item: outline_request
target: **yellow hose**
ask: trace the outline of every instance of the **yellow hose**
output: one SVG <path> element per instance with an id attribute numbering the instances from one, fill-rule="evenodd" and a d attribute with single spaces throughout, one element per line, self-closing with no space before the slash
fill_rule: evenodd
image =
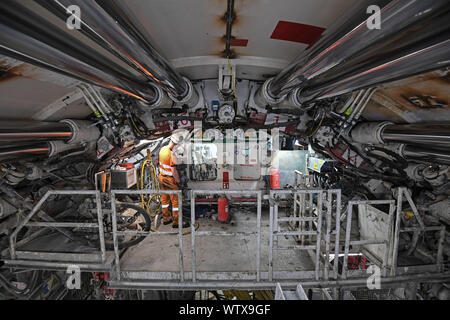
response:
<path id="1" fill-rule="evenodd" d="M 227 56 L 228 66 L 231 74 L 232 80 L 232 84 L 234 99 L 234 101 L 237 101 L 237 96 L 236 92 L 235 81 L 232 68 L 230 63 L 229 56 Z"/>
<path id="2" fill-rule="evenodd" d="M 141 167 L 140 182 L 138 185 L 138 189 L 143 190 L 144 188 L 144 172 L 146 167 L 148 167 L 150 171 L 149 174 L 153 180 L 154 185 L 156 190 L 160 190 L 158 178 L 158 173 L 157 175 L 156 169 L 152 162 L 149 150 L 147 150 L 147 159 L 143 163 Z M 142 207 L 146 210 L 150 217 L 153 218 L 157 215 L 157 212 L 161 209 L 160 194 L 152 194 L 147 202 L 146 202 L 143 194 L 140 194 L 141 202 Z M 150 202 L 154 199 L 156 199 L 158 203 L 158 207 L 153 210 L 150 209 Z M 195 230 L 198 230 L 199 226 L 198 220 L 195 226 Z M 191 233 L 190 229 L 189 231 L 183 232 L 183 236 Z M 151 231 L 156 232 L 160 232 L 160 231 L 151 227 Z"/>
<path id="3" fill-rule="evenodd" d="M 143 194 L 140 195 L 141 200 L 141 204 L 144 209 L 148 212 L 149 216 L 153 218 L 155 215 L 156 217 L 156 212 L 160 210 L 161 205 L 159 200 L 160 194 L 152 194 L 147 202 L 146 203 L 145 198 Z M 151 158 L 147 158 L 144 162 L 141 167 L 140 182 L 140 190 L 144 190 L 144 172 L 146 167 L 148 167 L 150 171 L 149 174 L 152 180 L 154 185 L 157 190 L 160 190 L 158 181 L 157 176 L 156 170 L 154 166 L 151 162 Z M 150 202 L 154 199 L 156 199 L 158 203 L 158 207 L 153 210 L 154 211 L 150 210 Z M 146 163 L 150 162 L 151 164 L 149 165 Z"/>

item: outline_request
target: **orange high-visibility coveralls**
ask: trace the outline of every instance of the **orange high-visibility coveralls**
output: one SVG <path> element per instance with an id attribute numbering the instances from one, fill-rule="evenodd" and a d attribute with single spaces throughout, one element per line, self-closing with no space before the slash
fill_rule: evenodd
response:
<path id="1" fill-rule="evenodd" d="M 161 190 L 179 190 L 178 186 L 173 175 L 173 170 L 176 163 L 171 150 L 169 146 L 165 146 L 160 150 L 159 157 L 159 182 Z M 172 208 L 173 224 L 178 226 L 178 196 L 175 194 L 161 194 L 161 202 L 163 218 L 164 223 L 170 221 L 170 213 L 169 206 L 171 202 Z"/>

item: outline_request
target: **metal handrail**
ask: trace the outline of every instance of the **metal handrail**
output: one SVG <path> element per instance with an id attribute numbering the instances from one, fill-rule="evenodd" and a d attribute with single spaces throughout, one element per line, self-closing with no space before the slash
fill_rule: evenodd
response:
<path id="1" fill-rule="evenodd" d="M 239 232 L 227 232 L 223 234 L 216 232 L 207 231 L 197 232 L 195 230 L 195 201 L 196 195 L 203 194 L 213 195 L 218 194 L 257 194 L 257 231 L 248 233 L 248 235 L 252 235 L 257 234 L 256 280 L 258 283 L 261 279 L 261 272 L 260 268 L 261 258 L 261 219 L 262 197 L 262 190 L 191 190 L 191 236 L 192 258 L 192 282 L 197 282 L 196 267 L 196 263 L 195 240 L 196 235 L 221 235 L 232 236 L 239 235 Z"/>
<path id="2" fill-rule="evenodd" d="M 179 248 L 180 281 L 184 281 L 185 277 L 183 257 L 182 248 L 183 250 L 183 239 L 182 241 L 183 232 L 181 227 L 182 225 L 182 190 L 163 190 L 145 189 L 140 190 L 111 190 L 111 198 L 112 220 L 113 241 L 115 260 L 115 264 L 116 276 L 119 281 L 121 276 L 120 271 L 120 258 L 118 244 L 118 240 L 117 236 L 126 233 L 117 231 L 117 219 L 116 215 L 117 211 L 116 206 L 116 202 L 115 198 L 117 194 L 176 194 L 178 198 L 178 219 L 179 229 L 178 233 L 174 232 L 165 232 L 151 233 L 158 235 L 178 234 Z M 143 234 L 143 232 L 135 231 L 127 231 L 126 234 Z M 146 236 L 150 234 L 149 232 L 145 232 Z"/>
<path id="3" fill-rule="evenodd" d="M 98 228 L 99 232 L 101 255 L 102 262 L 106 262 L 106 253 L 104 237 L 103 220 L 100 192 L 95 190 L 48 190 L 46 193 L 32 209 L 30 213 L 25 218 L 15 229 L 11 234 L 9 238 L 9 243 L 11 260 L 16 260 L 16 245 L 17 235 L 26 225 L 37 227 L 46 227 L 71 228 L 75 227 Z M 88 223 L 75 223 L 53 222 L 30 222 L 31 218 L 38 212 L 46 200 L 52 195 L 73 195 L 71 194 L 84 195 L 95 195 L 97 212 L 98 224 Z"/>
<path id="4" fill-rule="evenodd" d="M 395 204 L 395 200 L 361 200 L 357 201 L 348 201 L 348 208 L 346 228 L 345 244 L 344 253 L 344 262 L 343 264 L 342 275 L 345 280 L 347 277 L 348 265 L 348 261 L 349 247 L 353 245 L 385 244 L 385 255 L 384 255 L 381 268 L 384 276 L 386 276 L 386 270 L 390 253 L 393 245 L 392 241 L 390 241 L 393 233 L 394 215 Z M 375 204 L 389 204 L 389 214 L 388 235 L 386 240 L 372 239 L 354 240 L 350 241 L 351 229 L 351 224 L 353 208 L 354 205 L 372 205 Z"/>

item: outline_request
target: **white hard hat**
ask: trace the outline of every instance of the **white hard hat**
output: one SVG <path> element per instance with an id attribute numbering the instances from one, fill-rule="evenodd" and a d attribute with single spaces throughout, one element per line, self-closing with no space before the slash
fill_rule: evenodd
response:
<path id="1" fill-rule="evenodd" d="M 180 144 L 184 139 L 184 135 L 186 134 L 186 130 L 180 129 L 178 129 L 173 131 L 171 136 L 170 139 L 174 144 Z"/>
<path id="2" fill-rule="evenodd" d="M 170 142 L 171 141 L 175 144 L 179 144 L 179 140 L 180 140 L 179 136 L 172 135 L 170 138 Z"/>

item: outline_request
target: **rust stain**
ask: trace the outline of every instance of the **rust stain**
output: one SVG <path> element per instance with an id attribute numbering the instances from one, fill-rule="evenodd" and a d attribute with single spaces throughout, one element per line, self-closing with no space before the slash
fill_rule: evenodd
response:
<path id="1" fill-rule="evenodd" d="M 400 96 L 404 99 L 405 103 L 408 103 L 420 109 L 437 109 L 444 108 L 448 106 L 446 102 L 433 95 L 423 94 L 419 93 L 409 92 L 408 94 L 402 95 Z"/>
<path id="2" fill-rule="evenodd" d="M 226 28 L 227 20 L 227 12 L 223 13 L 223 14 L 216 16 L 215 21 L 216 26 Z M 238 14 L 236 10 L 233 11 L 232 20 L 232 26 L 240 26 L 242 20 Z"/>
<path id="3" fill-rule="evenodd" d="M 408 85 L 393 88 L 385 90 L 386 94 L 390 96 L 398 102 L 413 109 L 436 108 L 449 108 L 450 98 L 450 89 L 447 80 L 443 80 L 439 78 L 438 78 L 412 83 Z"/>
<path id="4" fill-rule="evenodd" d="M 0 71 L 6 71 L 10 69 L 10 66 L 8 65 L 6 61 L 0 61 Z"/>
<path id="5" fill-rule="evenodd" d="M 383 85 L 383 87 L 389 89 L 397 87 L 410 85 L 431 80 L 435 80 L 437 85 L 437 83 L 448 85 L 450 82 L 450 68 L 444 68 L 439 70 L 433 71 L 423 74 L 418 75 L 404 79 L 395 81 L 387 84 Z"/>
<path id="6" fill-rule="evenodd" d="M 370 120 L 374 121 L 389 120 L 399 122 L 407 122 L 415 117 L 429 121 L 433 120 L 440 121 L 447 119 L 446 115 L 450 110 L 450 69 L 443 69 L 434 71 L 386 84 L 374 96 L 364 112 L 364 116 L 369 116 Z"/>
<path id="7" fill-rule="evenodd" d="M 217 56 L 221 58 L 227 58 L 225 49 L 217 51 L 213 52 L 212 51 L 212 55 Z M 230 54 L 229 59 L 235 59 L 239 57 L 239 54 L 235 49 L 231 48 L 230 49 Z"/>
<path id="8" fill-rule="evenodd" d="M 231 59 L 235 59 L 239 56 L 238 55 L 235 49 L 231 49 L 230 47 L 228 58 Z M 226 52 L 227 54 L 226 50 L 223 50 L 221 53 L 221 57 L 226 58 L 227 58 Z"/>
<path id="9" fill-rule="evenodd" d="M 223 14 L 217 15 L 214 20 L 216 27 L 222 28 L 226 28 L 226 12 Z"/>
<path id="10" fill-rule="evenodd" d="M 450 86 L 448 86 L 448 76 L 443 72 L 434 72 L 416 76 L 396 82 L 395 87 L 386 88 L 377 92 L 374 96 L 364 112 L 364 116 L 368 116 L 371 121 L 379 121 L 388 120 L 400 123 L 409 123 L 413 118 L 416 123 L 420 118 L 424 121 L 442 121 L 448 118 L 446 115 L 450 110 Z"/>
<path id="11" fill-rule="evenodd" d="M 218 52 L 217 51 L 213 54 L 223 58 L 227 58 L 226 45 L 227 16 L 228 17 L 226 8 L 227 6 L 227 1 L 219 1 L 219 2 L 225 9 L 224 13 L 216 16 L 215 21 L 216 26 L 223 29 L 224 33 L 222 37 L 218 37 L 216 41 L 220 46 L 224 48 L 224 49 Z M 236 39 L 236 37 L 233 33 L 234 27 L 241 26 L 242 20 L 235 7 L 233 10 L 231 24 L 232 28 L 231 33 L 231 40 Z M 231 48 L 230 49 L 227 56 L 231 59 L 234 59 L 238 57 L 238 54 L 235 49 Z M 244 4 L 240 2 L 241 7 Z"/>
<path id="12" fill-rule="evenodd" d="M 226 45 L 226 38 L 224 34 L 223 36 L 219 37 L 217 37 L 216 42 L 217 43 L 219 47 L 223 48 L 223 50 L 216 51 L 214 54 L 222 58 L 227 58 L 226 53 L 225 47 Z M 230 49 L 230 53 L 229 58 L 231 59 L 235 59 L 238 57 L 238 53 L 235 51 L 237 50 L 232 47 Z M 237 37 L 233 36 L 231 38 L 232 40 L 236 38 Z"/>
<path id="13" fill-rule="evenodd" d="M 25 67 L 25 63 L 11 68 L 9 65 L 2 61 L 1 63 L 0 61 L 0 82 L 5 82 L 10 81 L 15 78 L 22 77 L 24 76 Z"/>

